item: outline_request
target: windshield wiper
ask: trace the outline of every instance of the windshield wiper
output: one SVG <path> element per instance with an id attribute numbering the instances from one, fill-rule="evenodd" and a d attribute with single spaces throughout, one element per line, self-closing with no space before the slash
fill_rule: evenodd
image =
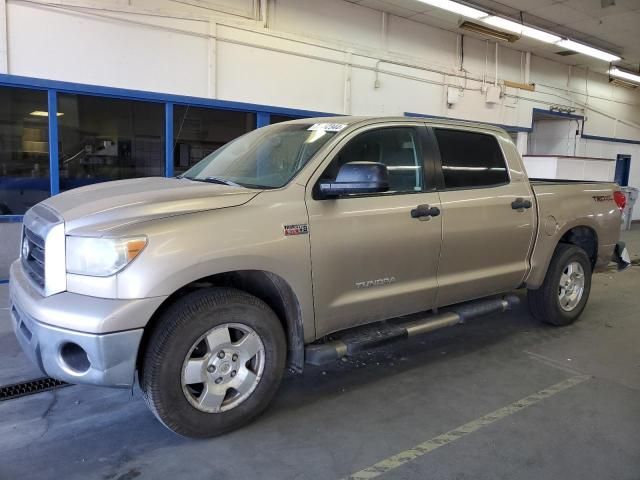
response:
<path id="1" fill-rule="evenodd" d="M 207 183 L 220 184 L 231 186 L 253 189 L 258 189 L 263 190 L 279 188 L 273 186 L 253 184 L 244 183 L 240 183 L 234 182 L 230 180 L 217 177 L 213 177 L 199 178 L 181 175 L 176 177 L 178 179 L 186 179 L 192 181 L 203 182 Z"/>
<path id="2" fill-rule="evenodd" d="M 204 178 L 200 178 L 183 176 L 179 176 L 176 178 L 180 179 L 184 178 L 193 181 L 203 182 L 207 183 L 220 184 L 230 186 L 239 187 L 243 187 L 239 184 L 230 180 L 212 176 Z"/>
<path id="3" fill-rule="evenodd" d="M 243 186 L 239 184 L 230 180 L 218 177 L 211 176 L 201 180 L 210 183 L 221 184 L 231 186 L 239 187 Z"/>

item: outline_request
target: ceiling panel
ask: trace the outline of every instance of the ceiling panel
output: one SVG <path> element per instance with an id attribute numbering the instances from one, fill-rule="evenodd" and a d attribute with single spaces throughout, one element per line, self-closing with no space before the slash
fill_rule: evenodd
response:
<path id="1" fill-rule="evenodd" d="M 527 23 L 621 55 L 625 64 L 631 66 L 640 64 L 640 0 L 615 0 L 615 5 L 603 8 L 600 0 L 469 0 L 467 3 L 516 20 L 522 18 Z M 470 34 L 457 29 L 460 17 L 442 10 L 428 6 L 419 0 L 347 0 L 437 27 Z M 563 57 L 555 54 L 563 49 L 555 46 L 534 42 L 519 40 L 514 46 L 567 64 L 588 66 L 605 72 L 608 65 L 601 61 L 580 54 Z"/>
<path id="2" fill-rule="evenodd" d="M 378 10 L 385 11 L 394 15 L 404 17 L 408 17 L 416 14 L 416 11 L 404 8 L 378 0 L 363 0 L 358 2 L 360 5 Z"/>

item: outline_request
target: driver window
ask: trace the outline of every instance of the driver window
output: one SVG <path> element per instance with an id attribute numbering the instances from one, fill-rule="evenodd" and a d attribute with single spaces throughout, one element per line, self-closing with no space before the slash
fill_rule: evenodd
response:
<path id="1" fill-rule="evenodd" d="M 383 163 L 387 166 L 390 186 L 388 193 L 409 192 L 423 191 L 424 182 L 423 163 L 419 136 L 416 128 L 408 127 L 397 127 L 372 130 L 362 133 L 350 141 L 336 156 L 320 178 L 326 180 L 335 179 L 341 166 L 349 162 L 362 161 Z"/>

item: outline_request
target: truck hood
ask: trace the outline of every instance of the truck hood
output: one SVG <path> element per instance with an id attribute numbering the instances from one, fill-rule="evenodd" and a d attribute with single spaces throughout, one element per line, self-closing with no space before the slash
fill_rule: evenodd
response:
<path id="1" fill-rule="evenodd" d="M 47 199 L 43 203 L 59 213 L 65 221 L 65 229 L 67 233 L 105 233 L 126 225 L 177 215 L 199 212 L 242 205 L 257 195 L 261 190 L 191 181 L 186 179 L 152 177 L 146 178 L 107 182 L 74 189 Z"/>

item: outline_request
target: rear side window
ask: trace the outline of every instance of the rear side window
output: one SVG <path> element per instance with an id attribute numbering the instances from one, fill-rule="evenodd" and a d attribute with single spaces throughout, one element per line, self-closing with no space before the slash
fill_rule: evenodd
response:
<path id="1" fill-rule="evenodd" d="M 508 183 L 509 179 L 504 158 L 496 138 L 490 135 L 459 130 L 435 129 L 441 157 L 442 169 L 446 188 L 468 188 L 497 185 Z"/>

